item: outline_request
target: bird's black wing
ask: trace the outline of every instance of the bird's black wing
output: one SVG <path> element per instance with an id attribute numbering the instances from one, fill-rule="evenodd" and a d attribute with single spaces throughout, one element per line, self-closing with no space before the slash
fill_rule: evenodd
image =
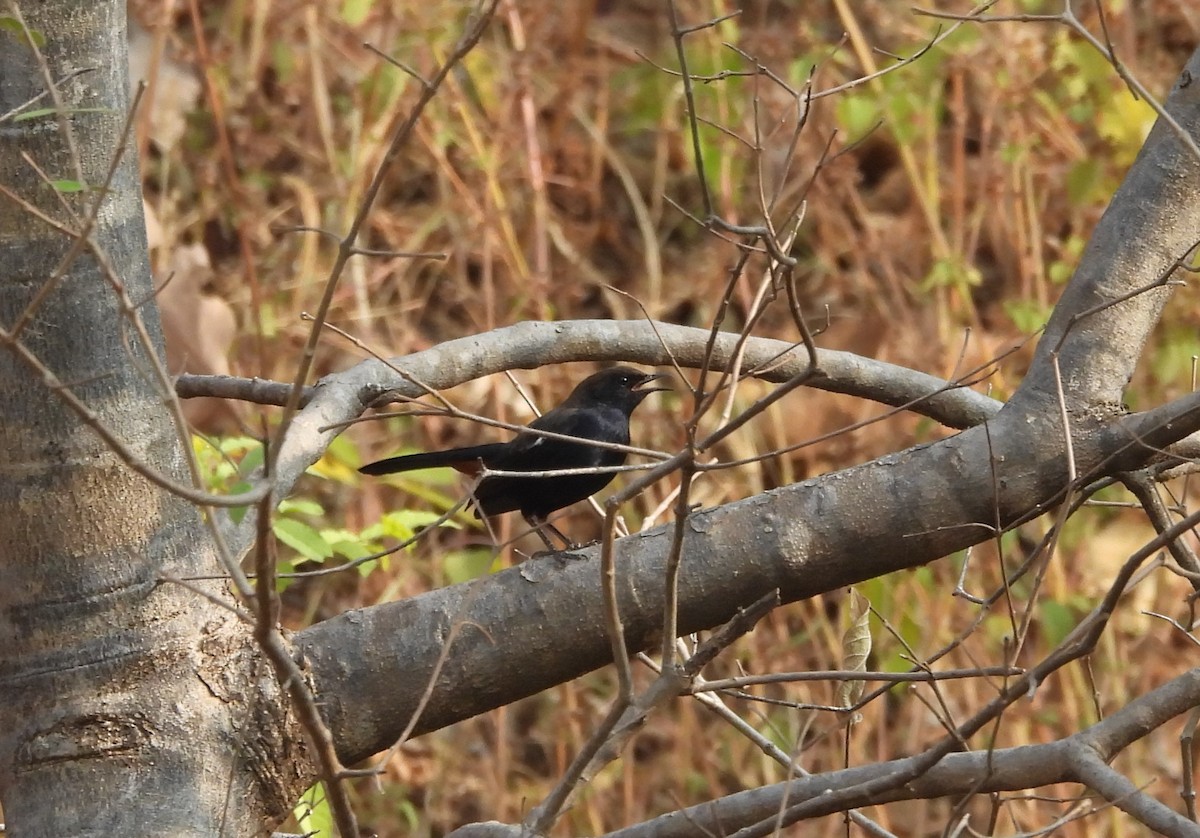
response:
<path id="1" fill-rule="evenodd" d="M 543 518 L 551 512 L 589 497 L 606 486 L 614 477 L 613 472 L 539 477 L 493 476 L 485 478 L 475 490 L 477 508 L 487 516 L 517 510 L 528 517 Z M 525 431 L 513 440 L 495 460 L 488 463 L 490 468 L 506 471 L 542 472 L 621 465 L 626 458 L 622 452 L 587 444 L 541 436 Z M 549 412 L 531 424 L 531 428 L 587 439 L 622 444 L 628 444 L 628 418 L 620 411 L 593 405 L 581 408 L 561 407 Z"/>
<path id="2" fill-rule="evenodd" d="M 522 431 L 488 467 L 506 470 L 539 471 L 621 464 L 625 459 L 624 453 L 580 442 L 576 443 Z M 549 412 L 530 423 L 529 428 L 583 439 L 618 444 L 629 444 L 629 419 L 619 410 L 594 405 L 586 407 L 561 407 Z"/>

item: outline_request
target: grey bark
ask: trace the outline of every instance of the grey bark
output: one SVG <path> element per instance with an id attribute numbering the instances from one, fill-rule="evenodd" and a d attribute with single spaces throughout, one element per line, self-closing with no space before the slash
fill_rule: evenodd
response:
<path id="1" fill-rule="evenodd" d="M 41 2 L 19 7 L 39 49 L 10 30 L 0 30 L 0 114 L 19 108 L 55 108 L 56 114 L 0 122 L 0 340 L 0 723 L 0 793 L 9 836 L 251 835 L 287 811 L 298 792 L 300 740 L 248 630 L 229 611 L 162 577 L 213 574 L 219 567 L 201 516 L 194 507 L 130 469 L 94 431 L 102 424 L 147 468 L 187 484 L 184 448 L 152 373 L 152 353 L 161 353 L 160 326 L 153 304 L 137 308 L 151 345 L 143 345 L 121 298 L 141 302 L 152 295 L 135 149 L 127 147 L 106 192 L 102 189 L 128 117 L 124 2 Z M 40 213 L 63 228 L 80 229 L 98 201 L 93 247 L 79 242 L 36 217 Z M 51 178 L 90 186 L 79 192 L 52 189 L 22 154 Z M 89 409 L 91 417 L 70 409 L 61 396 L 68 387 Z M 47 291 L 20 335 L 11 334 L 23 312 Z M 48 77 L 60 81 L 61 108 L 46 94 Z M 224 598 L 223 585 L 207 584 L 207 594 Z"/>

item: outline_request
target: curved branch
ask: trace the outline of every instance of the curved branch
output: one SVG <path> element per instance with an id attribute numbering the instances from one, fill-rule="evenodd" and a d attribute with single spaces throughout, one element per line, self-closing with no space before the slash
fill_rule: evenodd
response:
<path id="1" fill-rule="evenodd" d="M 385 363 L 374 359 L 320 380 L 293 422 L 278 454 L 274 475 L 276 496 L 285 497 L 305 470 L 317 461 L 344 424 L 361 415 L 368 406 L 421 396 L 427 387 L 441 389 L 503 370 L 577 361 L 631 361 L 654 365 L 668 364 L 672 355 L 683 366 L 702 364 L 710 330 L 648 321 L 591 321 L 527 322 L 452 341 Z M 812 386 L 871 399 L 895 406 L 908 406 L 954 427 L 978 424 L 999 411 L 1000 403 L 982 394 L 923 373 L 842 352 L 824 350 L 819 353 L 820 371 L 810 379 Z M 762 370 L 763 379 L 785 381 L 808 367 L 808 355 L 803 347 L 776 340 L 752 338 L 742 353 L 744 371 Z M 226 534 L 235 555 L 249 549 L 255 533 L 253 510 Z M 221 383 L 243 392 L 271 393 L 285 399 L 291 387 L 254 380 L 221 379 Z M 715 342 L 713 361 L 724 365 L 733 359 L 739 335 L 723 332 Z M 200 395 L 194 376 L 185 385 L 193 395 Z M 216 387 L 203 392 L 214 395 Z"/>
<path id="2" fill-rule="evenodd" d="M 710 330 L 654 321 L 576 320 L 544 322 L 525 322 L 441 344 L 425 351 L 390 359 L 390 363 L 438 390 L 511 369 L 531 369 L 549 364 L 582 361 L 618 361 L 652 365 L 669 365 L 672 355 L 684 367 L 699 367 Z M 957 383 L 904 367 L 838 350 L 818 350 L 820 374 L 806 384 L 816 389 L 859 397 L 895 407 L 906 407 L 954 429 L 969 428 L 996 414 L 1002 403 Z M 216 397 L 282 407 L 292 390 L 292 383 L 231 376 L 189 374 L 178 377 L 175 390 L 181 398 Z M 808 359 L 802 346 L 768 338 L 749 337 L 742 372 L 774 383 L 785 382 L 807 368 Z M 352 383 L 374 385 L 387 392 L 378 395 L 374 406 L 421 395 L 421 391 L 379 361 L 366 361 L 348 371 L 331 375 L 304 391 L 303 404 L 310 403 L 319 389 Z M 739 335 L 725 332 L 718 338 L 714 362 L 720 365 L 730 363 Z"/>

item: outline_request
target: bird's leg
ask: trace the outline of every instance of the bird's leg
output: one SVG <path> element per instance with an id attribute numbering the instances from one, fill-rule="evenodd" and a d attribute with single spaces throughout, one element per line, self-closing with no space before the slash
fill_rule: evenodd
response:
<path id="1" fill-rule="evenodd" d="M 577 549 L 583 545 L 573 541 L 569 538 L 550 522 L 543 520 L 541 523 L 544 528 L 548 529 L 556 536 L 563 541 L 566 550 L 568 551 Z"/>
<path id="2" fill-rule="evenodd" d="M 571 551 L 579 546 L 572 541 L 556 527 L 544 518 L 535 515 L 522 513 L 524 518 L 542 540 L 550 552 L 555 553 Z M 555 545 L 547 533 L 547 531 L 560 539 L 564 543 L 562 547 Z"/>
<path id="3" fill-rule="evenodd" d="M 533 516 L 524 516 L 526 520 L 541 539 L 546 546 L 549 552 L 554 553 L 559 552 L 561 548 L 554 544 L 543 529 L 542 522 Z"/>

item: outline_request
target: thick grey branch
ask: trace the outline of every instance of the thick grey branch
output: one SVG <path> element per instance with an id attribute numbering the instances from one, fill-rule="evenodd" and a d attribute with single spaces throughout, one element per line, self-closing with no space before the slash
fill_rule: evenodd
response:
<path id="1" fill-rule="evenodd" d="M 1171 293 L 1164 283 L 1175 275 L 1175 264 L 1200 243 L 1200 163 L 1171 127 L 1159 119 L 1093 233 L 1079 265 L 1051 317 L 1029 373 L 1013 398 L 1053 398 L 1056 388 L 1052 363 L 1056 352 L 1069 405 L 1118 405 L 1148 336 Z M 1194 53 L 1165 103 L 1166 110 L 1194 137 L 1200 137 L 1200 53 Z"/>
<path id="2" fill-rule="evenodd" d="M 1005 410 L 985 429 L 975 427 L 955 437 L 714 509 L 694 513 L 689 520 L 680 583 L 679 631 L 686 633 L 718 625 L 775 587 L 786 603 L 923 563 L 993 537 L 992 521 L 1004 523 L 1045 510 L 1067 483 L 1068 469 L 1056 416 L 1029 416 Z M 435 591 L 404 601 L 351 612 L 302 631 L 297 640 L 311 660 L 344 761 L 351 762 L 388 746 L 409 721 L 454 621 L 463 621 L 417 732 L 435 729 L 583 674 L 612 660 L 601 618 L 599 564 L 594 550 L 581 559 L 538 558 L 476 582 Z M 617 563 L 622 570 L 620 607 L 631 651 L 650 647 L 661 624 L 665 565 L 671 529 L 664 527 L 619 541 Z M 1081 419 L 1074 428 L 1076 465 L 1080 474 L 1129 469 L 1153 455 L 1118 425 L 1085 427 Z M 1184 437 L 1200 420 L 1174 424 L 1174 433 Z M 370 709 L 392 707 L 389 716 Z"/>
<path id="3" fill-rule="evenodd" d="M 1200 835 L 1200 826 L 1177 813 L 1140 790 L 1126 777 L 1109 766 L 1090 749 L 1076 745 L 1071 751 L 1070 761 L 1074 779 L 1093 789 L 1108 801 L 1129 814 L 1158 834 L 1175 838 L 1195 838 Z"/>

